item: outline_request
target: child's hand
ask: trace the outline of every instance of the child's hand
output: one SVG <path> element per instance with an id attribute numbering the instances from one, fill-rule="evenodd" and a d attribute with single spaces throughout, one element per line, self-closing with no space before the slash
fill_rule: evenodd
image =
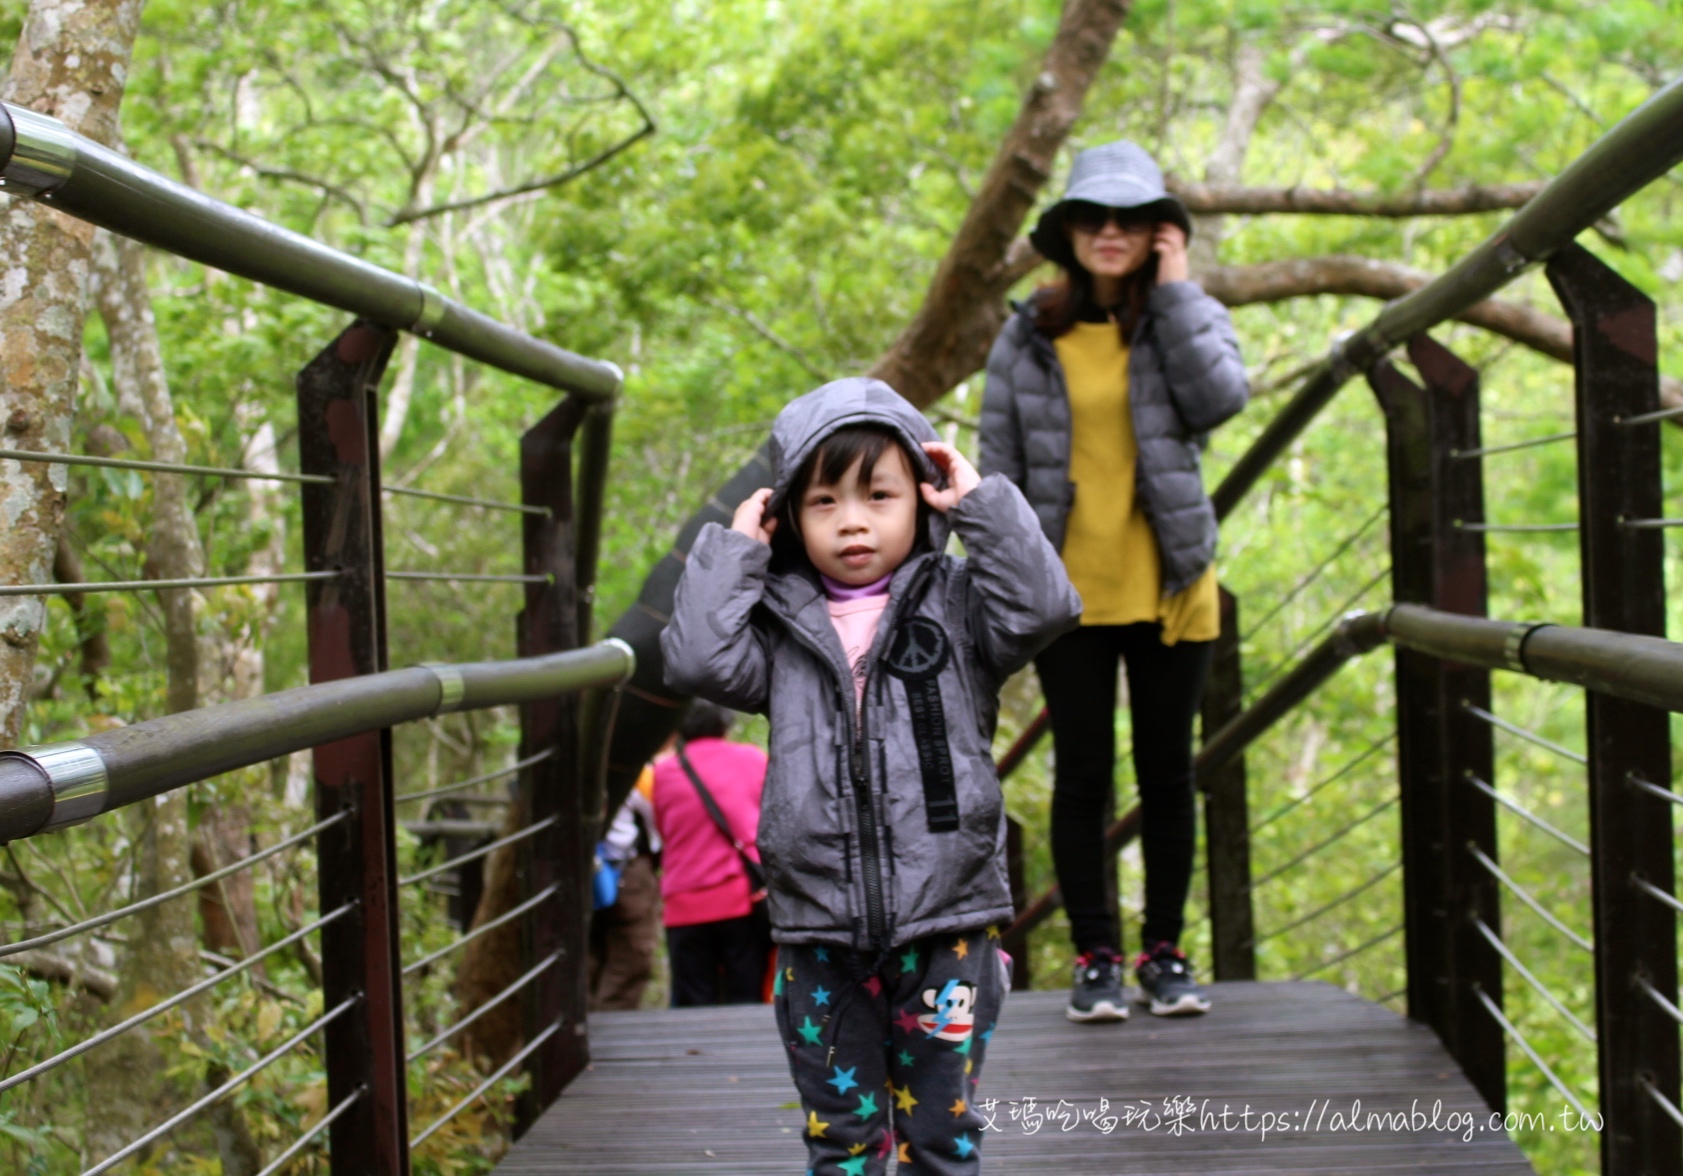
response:
<path id="1" fill-rule="evenodd" d="M 735 511 L 731 529 L 769 546 L 777 525 L 776 517 L 766 519 L 765 514 L 767 503 L 773 492 L 771 488 L 763 488 L 756 491 L 741 503 Z"/>
<path id="2" fill-rule="evenodd" d="M 1187 233 L 1178 225 L 1171 222 L 1162 222 L 1158 226 L 1153 239 L 1153 249 L 1159 259 L 1157 281 L 1159 285 L 1172 282 L 1189 280 L 1189 266 L 1187 252 Z"/>
<path id="3" fill-rule="evenodd" d="M 932 508 L 945 513 L 980 483 L 980 476 L 970 462 L 952 446 L 939 442 L 924 442 L 923 449 L 946 477 L 948 488 L 939 491 L 930 483 L 920 483 L 920 489 L 924 499 Z"/>

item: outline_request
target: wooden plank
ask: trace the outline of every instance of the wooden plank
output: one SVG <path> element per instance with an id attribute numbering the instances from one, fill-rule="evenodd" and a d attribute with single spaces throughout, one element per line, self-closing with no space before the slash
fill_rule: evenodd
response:
<path id="1" fill-rule="evenodd" d="M 1075 1025 L 1064 1019 L 1062 992 L 1024 992 L 1011 996 L 986 1057 L 978 1107 L 992 1099 L 995 1126 L 983 1143 L 987 1169 L 998 1173 L 1053 1170 L 1073 1176 L 1156 1176 L 1165 1171 L 1300 1174 L 1430 1172 L 1445 1176 L 1532 1176 L 1532 1169 L 1504 1134 L 1480 1129 L 1465 1143 L 1459 1135 L 1383 1121 L 1365 1130 L 1333 1130 L 1329 1124 L 1359 1100 L 1364 1126 L 1368 1112 L 1410 1112 L 1474 1115 L 1482 1128 L 1490 1112 L 1428 1029 L 1332 986 L 1317 982 L 1227 982 L 1211 986 L 1217 1009 L 1207 1017 L 1169 1021 L 1138 1014 L 1125 1025 Z M 592 1063 L 504 1159 L 498 1176 L 677 1174 L 785 1174 L 805 1170 L 800 1114 L 768 1006 L 596 1014 L 591 1019 Z M 1164 1102 L 1181 1096 L 1213 1118 L 1179 1131 L 1163 1118 Z M 1028 1130 L 1023 1114 L 1029 1098 L 1043 1115 L 1049 1107 L 1075 1115 Z M 1157 1116 L 1100 1131 L 1100 1101 L 1119 1121 L 1148 1107 Z M 1240 1115 L 1248 1104 L 1254 1129 L 1266 1113 L 1293 1130 L 1244 1131 Z M 1226 1103 L 1229 1130 L 1218 1119 Z"/>

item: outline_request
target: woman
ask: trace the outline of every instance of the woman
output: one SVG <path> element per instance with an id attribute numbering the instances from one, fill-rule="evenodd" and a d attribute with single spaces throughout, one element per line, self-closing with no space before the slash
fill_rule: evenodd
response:
<path id="1" fill-rule="evenodd" d="M 661 894 L 667 938 L 672 1007 L 761 1002 L 771 949 L 770 928 L 760 883 L 749 876 L 758 871 L 757 831 L 767 758 L 757 746 L 726 741 L 733 713 L 708 702 L 696 699 L 680 721 L 676 754 L 654 762 L 653 809 L 662 848 Z"/>
<path id="2" fill-rule="evenodd" d="M 1213 563 L 1218 525 L 1199 472 L 1204 435 L 1242 409 L 1249 391 L 1227 311 L 1189 279 L 1186 249 L 1191 223 L 1148 153 L 1124 140 L 1083 152 L 1076 159 L 1064 198 L 1043 214 L 1029 239 L 1064 271 L 1059 281 L 1040 290 L 1007 322 L 989 357 L 981 427 L 981 470 L 1004 473 L 1023 489 L 1084 601 L 1083 623 L 1035 659 L 1055 737 L 1052 853 L 1078 957 L 1067 1016 L 1081 1022 L 1126 1019 L 1117 910 L 1106 899 L 1103 839 L 1104 815 L 1114 787 L 1116 685 L 1119 660 L 1127 665 L 1147 897 L 1141 950 L 1134 962 L 1142 1000 L 1158 1015 L 1198 1014 L 1211 1007 L 1178 943 L 1195 850 L 1196 808 L 1192 790 L 1192 726 L 1220 622 Z"/>

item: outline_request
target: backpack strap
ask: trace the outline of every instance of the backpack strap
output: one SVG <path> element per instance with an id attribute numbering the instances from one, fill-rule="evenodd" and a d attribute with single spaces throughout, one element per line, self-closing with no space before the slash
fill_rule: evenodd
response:
<path id="1" fill-rule="evenodd" d="M 737 852 L 742 863 L 755 899 L 761 896 L 765 889 L 764 873 L 759 863 L 747 854 L 745 846 L 734 834 L 716 801 L 687 756 L 684 741 L 680 740 L 676 746 L 676 754 L 682 768 L 690 780 L 710 817 L 721 833 Z"/>

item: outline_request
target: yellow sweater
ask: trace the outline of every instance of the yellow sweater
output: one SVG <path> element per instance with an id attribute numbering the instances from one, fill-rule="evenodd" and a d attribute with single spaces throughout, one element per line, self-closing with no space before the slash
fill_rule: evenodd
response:
<path id="1" fill-rule="evenodd" d="M 1083 625 L 1112 625 L 1161 621 L 1165 645 L 1183 640 L 1215 640 L 1220 629 L 1217 581 L 1213 565 L 1183 591 L 1165 599 L 1161 594 L 1160 556 L 1154 532 L 1135 491 L 1137 444 L 1128 404 L 1127 350 L 1114 323 L 1079 323 L 1054 342 L 1065 377 L 1071 414 L 1070 480 L 1077 486 L 1067 522 L 1062 556 L 1068 575 L 1084 601 Z"/>

